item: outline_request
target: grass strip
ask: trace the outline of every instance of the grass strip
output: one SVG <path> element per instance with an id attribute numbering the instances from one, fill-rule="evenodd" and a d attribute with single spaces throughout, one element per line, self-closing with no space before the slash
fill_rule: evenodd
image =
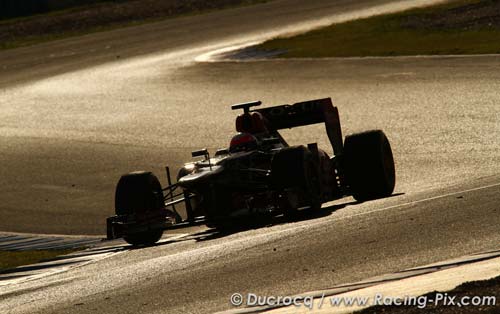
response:
<path id="1" fill-rule="evenodd" d="M 348 57 L 427 55 L 493 54 L 500 54 L 500 0 L 460 0 L 445 4 L 423 8 L 414 9 L 398 13 L 376 16 L 333 25 L 303 34 L 291 37 L 274 39 L 249 49 L 270 53 L 274 51 L 285 51 L 277 56 L 281 58 L 299 58 Z"/>
<path id="2" fill-rule="evenodd" d="M 4 271 L 4 270 L 24 265 L 27 265 L 49 260 L 58 256 L 68 254 L 75 251 L 74 249 L 67 249 L 63 250 L 40 250 L 18 251 L 0 251 L 0 272 Z"/>

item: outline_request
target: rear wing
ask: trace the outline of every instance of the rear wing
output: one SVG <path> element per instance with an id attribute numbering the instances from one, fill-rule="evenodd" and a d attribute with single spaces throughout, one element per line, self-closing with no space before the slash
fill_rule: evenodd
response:
<path id="1" fill-rule="evenodd" d="M 320 123 L 325 123 L 327 134 L 332 146 L 335 155 L 340 155 L 343 150 L 343 142 L 339 116 L 337 107 L 333 106 L 331 98 L 325 98 L 297 103 L 290 105 L 283 105 L 258 109 L 252 111 L 261 113 L 266 120 L 266 124 L 269 129 L 273 131 Z"/>

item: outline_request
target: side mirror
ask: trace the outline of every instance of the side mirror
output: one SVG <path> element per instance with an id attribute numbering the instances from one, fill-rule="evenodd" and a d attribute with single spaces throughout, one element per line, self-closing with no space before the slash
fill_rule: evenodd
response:
<path id="1" fill-rule="evenodd" d="M 200 150 L 194 151 L 191 153 L 192 157 L 206 156 L 204 157 L 208 158 L 209 154 L 207 149 L 205 148 Z"/>
<path id="2" fill-rule="evenodd" d="M 218 149 L 215 154 L 215 156 L 218 156 L 225 155 L 229 154 L 229 149 L 225 148 L 221 149 Z"/>

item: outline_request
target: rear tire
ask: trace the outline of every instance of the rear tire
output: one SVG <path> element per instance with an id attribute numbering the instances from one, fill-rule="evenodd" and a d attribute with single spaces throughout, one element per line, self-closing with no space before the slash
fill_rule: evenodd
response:
<path id="1" fill-rule="evenodd" d="M 115 211 L 117 215 L 125 215 L 142 214 L 149 212 L 159 211 L 164 208 L 163 194 L 161 185 L 158 179 L 152 172 L 133 172 L 122 176 L 117 185 L 115 195 Z M 147 231 L 124 235 L 124 240 L 128 243 L 134 245 L 149 245 L 153 244 L 159 240 L 163 234 L 163 230 L 149 230 Z"/>
<path id="2" fill-rule="evenodd" d="M 271 168 L 271 180 L 274 187 L 279 191 L 285 191 L 293 188 L 300 196 L 297 204 L 291 204 L 289 197 L 285 193 L 279 202 L 285 214 L 293 216 L 297 213 L 297 207 L 310 206 L 311 210 L 316 210 L 321 208 L 320 190 L 319 173 L 319 169 L 312 153 L 305 146 L 297 146 L 281 149 L 273 158 Z"/>
<path id="3" fill-rule="evenodd" d="M 358 201 L 365 201 L 389 196 L 393 193 L 395 184 L 395 169 L 393 156 L 390 144 L 385 134 L 380 130 L 374 130 L 352 135 L 346 137 L 344 147 L 343 161 L 345 169 L 345 176 L 353 197 Z"/>

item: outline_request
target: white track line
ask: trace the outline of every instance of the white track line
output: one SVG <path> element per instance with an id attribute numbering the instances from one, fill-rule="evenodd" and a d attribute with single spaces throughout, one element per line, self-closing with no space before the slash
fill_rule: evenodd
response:
<path id="1" fill-rule="evenodd" d="M 480 187 L 464 190 L 457 192 L 452 192 L 445 194 L 427 198 L 400 204 L 390 206 L 365 212 L 352 215 L 347 217 L 340 218 L 337 220 L 340 220 L 360 216 L 373 213 L 387 210 L 395 208 L 400 207 L 408 206 L 425 202 L 448 197 L 460 194 L 462 194 L 476 191 L 490 188 L 500 186 L 500 183 L 492 184 Z"/>

